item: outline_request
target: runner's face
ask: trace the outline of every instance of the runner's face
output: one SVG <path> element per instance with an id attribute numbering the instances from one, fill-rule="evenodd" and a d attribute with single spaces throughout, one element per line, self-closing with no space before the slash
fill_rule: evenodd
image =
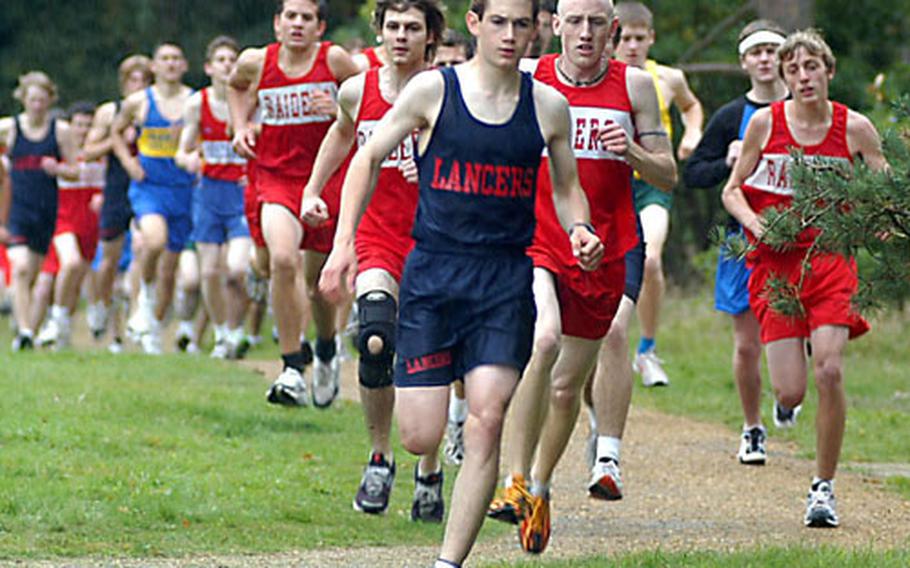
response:
<path id="1" fill-rule="evenodd" d="M 78 113 L 73 115 L 70 121 L 70 128 L 78 146 L 81 147 L 84 143 L 91 126 L 93 115 Z"/>
<path id="2" fill-rule="evenodd" d="M 424 61 L 427 45 L 429 41 L 425 13 L 413 7 L 403 12 L 391 10 L 386 10 L 382 30 L 382 42 L 390 61 L 395 65 L 411 65 Z"/>
<path id="3" fill-rule="evenodd" d="M 536 29 L 537 33 L 537 37 L 536 41 L 541 47 L 540 51 L 542 55 L 547 52 L 551 44 L 554 33 L 553 25 L 554 17 L 552 13 L 541 10 L 538 14 Z"/>
<path id="4" fill-rule="evenodd" d="M 628 64 L 638 67 L 643 67 L 648 56 L 648 52 L 651 46 L 654 42 L 654 31 L 645 25 L 630 25 L 623 27 L 619 44 L 616 50 L 616 58 Z"/>
<path id="5" fill-rule="evenodd" d="M 124 79 L 123 90 L 125 95 L 128 95 L 148 87 L 148 82 L 144 73 L 140 70 L 134 70 Z"/>
<path id="6" fill-rule="evenodd" d="M 434 61 L 434 66 L 441 67 L 452 66 L 467 61 L 466 51 L 463 46 L 444 46 L 440 45 L 437 49 Z"/>
<path id="7" fill-rule="evenodd" d="M 741 67 L 750 77 L 753 82 L 766 84 L 773 83 L 778 79 L 776 54 L 778 45 L 772 44 L 759 44 L 749 49 L 741 58 Z"/>
<path id="8" fill-rule="evenodd" d="M 615 21 L 604 0 L 563 0 L 556 20 L 557 29 L 561 37 L 563 54 L 571 65 L 582 70 L 597 68 L 601 65 L 604 51 L 614 29 Z"/>
<path id="9" fill-rule="evenodd" d="M 35 117 L 39 117 L 43 116 L 47 113 L 50 106 L 50 97 L 48 92 L 42 87 L 35 85 L 27 87 L 23 102 L 24 108 L 27 115 Z"/>
<path id="10" fill-rule="evenodd" d="M 162 45 L 156 52 L 152 63 L 153 71 L 157 79 L 159 78 L 167 82 L 179 82 L 182 78 L 187 69 L 187 62 L 182 51 L 179 47 L 171 45 Z"/>
<path id="11" fill-rule="evenodd" d="M 466 18 L 469 30 L 478 40 L 478 53 L 491 65 L 502 68 L 517 68 L 519 59 L 525 52 L 535 32 L 531 2 L 524 0 L 490 0 L 481 19 L 473 12 L 468 12 Z"/>
<path id="12" fill-rule="evenodd" d="M 319 20 L 318 13 L 318 5 L 310 0 L 285 0 L 282 12 L 274 18 L 274 29 L 276 37 L 281 43 L 287 47 L 295 49 L 305 49 L 320 39 L 325 29 L 325 22 Z"/>
<path id="13" fill-rule="evenodd" d="M 797 103 L 808 104 L 827 101 L 829 81 L 834 77 L 834 70 L 828 70 L 822 58 L 811 54 L 804 48 L 796 48 L 794 55 L 783 64 L 784 80 Z"/>
<path id="14" fill-rule="evenodd" d="M 215 82 L 222 83 L 226 83 L 236 64 L 238 53 L 231 48 L 226 46 L 217 48 L 209 61 L 205 64 L 205 73 Z"/>

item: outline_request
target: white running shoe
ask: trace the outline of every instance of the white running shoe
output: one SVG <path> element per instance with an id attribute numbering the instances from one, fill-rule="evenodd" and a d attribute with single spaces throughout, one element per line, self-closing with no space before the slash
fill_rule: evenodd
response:
<path id="1" fill-rule="evenodd" d="M 633 370 L 641 375 L 643 386 L 648 387 L 661 386 L 665 386 L 669 385 L 669 379 L 662 367 L 662 362 L 653 349 L 636 355 L 633 365 Z"/>
<path id="2" fill-rule="evenodd" d="M 72 333 L 70 317 L 68 316 L 63 316 L 56 318 L 58 333 L 57 339 L 53 349 L 57 350 L 69 348 L 71 344 Z"/>
<path id="3" fill-rule="evenodd" d="M 162 355 L 162 346 L 160 324 L 157 320 L 150 319 L 147 331 L 140 336 L 140 344 L 144 353 L 150 355 Z"/>
<path id="4" fill-rule="evenodd" d="M 309 400 L 306 384 L 300 371 L 289 367 L 286 367 L 271 386 L 266 393 L 268 402 L 274 404 L 286 406 L 308 406 Z"/>
<path id="5" fill-rule="evenodd" d="M 185 352 L 189 352 L 190 345 L 193 344 L 193 336 L 194 332 L 193 327 L 193 322 L 184 320 L 178 323 L 178 327 L 175 336 L 175 341 L 178 351 Z M 195 352 L 198 353 L 198 345 Z"/>
<path id="6" fill-rule="evenodd" d="M 118 338 L 116 338 L 109 344 L 108 349 L 109 353 L 116 355 L 122 354 L 124 349 L 122 341 Z"/>
<path id="7" fill-rule="evenodd" d="M 759 426 L 747 430 L 743 430 L 741 438 L 741 444 L 737 456 L 741 464 L 748 465 L 765 465 L 766 461 L 766 432 L 764 427 Z"/>
<path id="8" fill-rule="evenodd" d="M 589 496 L 595 499 L 611 501 L 622 499 L 623 481 L 622 483 L 621 472 L 618 462 L 611 458 L 602 458 L 594 464 L 591 470 L 591 479 L 588 486 Z"/>
<path id="9" fill-rule="evenodd" d="M 53 346 L 57 343 L 60 333 L 59 325 L 56 319 L 52 317 L 48 317 L 40 329 L 35 339 L 36 343 L 39 347 L 49 347 Z"/>
<path id="10" fill-rule="evenodd" d="M 331 359 L 330 363 L 325 363 L 318 357 L 314 358 L 312 385 L 313 391 L 313 403 L 318 408 L 328 408 L 334 401 L 338 395 L 340 386 L 340 364 L 338 354 Z"/>
<path id="11" fill-rule="evenodd" d="M 801 411 L 801 404 L 792 409 L 787 409 L 784 407 L 775 399 L 773 405 L 773 409 L 772 413 L 774 423 L 777 428 L 790 428 L 795 426 L 797 417 Z"/>
<path id="12" fill-rule="evenodd" d="M 86 308 L 86 319 L 89 329 L 96 340 L 100 339 L 105 333 L 107 328 L 108 314 L 107 308 L 102 301 L 89 304 Z"/>
<path id="13" fill-rule="evenodd" d="M 210 355 L 214 359 L 220 359 L 224 360 L 229 358 L 231 350 L 227 340 L 221 340 L 216 343 Z"/>
<path id="14" fill-rule="evenodd" d="M 127 322 L 127 333 L 130 338 L 137 343 L 141 343 L 142 339 L 142 335 L 146 333 L 149 329 L 150 323 L 149 324 L 150 319 L 148 311 L 143 309 L 141 303 Z"/>
<path id="15" fill-rule="evenodd" d="M 460 466 L 464 458 L 464 421 L 457 422 L 450 418 L 447 422 L 446 435 L 445 433 L 446 442 L 444 453 L 446 461 L 449 465 Z"/>
<path id="16" fill-rule="evenodd" d="M 836 501 L 831 484 L 828 480 L 822 480 L 813 484 L 810 488 L 807 500 L 807 507 L 804 522 L 807 527 L 820 528 L 835 528 L 839 526 L 839 519 L 836 512 Z"/>

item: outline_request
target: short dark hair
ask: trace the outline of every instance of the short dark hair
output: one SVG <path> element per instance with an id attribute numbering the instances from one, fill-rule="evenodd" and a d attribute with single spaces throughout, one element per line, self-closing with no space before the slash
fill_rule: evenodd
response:
<path id="1" fill-rule="evenodd" d="M 470 11 L 475 13 L 480 19 L 482 19 L 486 8 L 490 0 L 472 0 L 470 7 Z M 536 20 L 538 14 L 540 10 L 540 0 L 530 0 L 532 8 L 532 19 Z"/>
<path id="2" fill-rule="evenodd" d="M 233 37 L 225 35 L 219 35 L 210 41 L 206 49 L 206 61 L 210 62 L 218 49 L 223 48 L 231 49 L 236 54 L 240 54 L 240 47 L 237 41 Z"/>
<path id="3" fill-rule="evenodd" d="M 443 34 L 440 43 L 441 46 L 450 47 L 463 47 L 465 51 L 465 55 L 467 59 L 471 59 L 473 57 L 475 48 L 473 41 L 467 38 L 466 36 L 456 29 L 448 28 Z"/>
<path id="4" fill-rule="evenodd" d="M 432 60 L 437 46 L 442 39 L 446 23 L 442 5 L 439 0 L 377 0 L 373 16 L 373 26 L 380 35 L 385 21 L 386 13 L 390 10 L 402 12 L 415 8 L 424 14 L 428 35 L 433 41 L 427 45 L 425 60 Z"/>
<path id="5" fill-rule="evenodd" d="M 317 6 L 317 17 L 319 21 L 325 21 L 328 16 L 328 2 L 325 0 L 309 0 Z M 284 11 L 285 0 L 277 0 L 275 15 L 279 15 Z"/>
<path id="6" fill-rule="evenodd" d="M 79 114 L 93 116 L 95 112 L 96 106 L 94 103 L 87 101 L 77 101 L 69 106 L 66 112 L 67 119 L 71 120 L 75 115 Z"/>
<path id="7" fill-rule="evenodd" d="M 554 14 L 557 12 L 557 4 L 556 0 L 540 0 L 540 4 L 539 11 Z"/>
<path id="8" fill-rule="evenodd" d="M 181 54 L 185 56 L 184 51 L 182 47 L 178 42 L 171 39 L 166 39 L 158 42 L 154 47 L 152 51 L 152 57 L 155 58 L 160 50 L 165 47 L 174 47 L 180 50 Z"/>
<path id="9" fill-rule="evenodd" d="M 615 5 L 615 14 L 619 21 L 620 26 L 625 27 L 636 25 L 644 25 L 650 29 L 653 29 L 653 14 L 645 5 L 639 2 L 620 2 Z"/>

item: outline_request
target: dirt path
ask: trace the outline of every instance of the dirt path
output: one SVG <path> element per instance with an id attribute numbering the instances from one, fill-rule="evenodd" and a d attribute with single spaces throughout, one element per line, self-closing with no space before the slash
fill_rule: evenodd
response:
<path id="1" fill-rule="evenodd" d="M 608 504 L 586 498 L 587 471 L 584 464 L 584 426 L 577 430 L 555 477 L 552 540 L 544 558 L 562 558 L 652 550 L 726 550 L 763 545 L 828 544 L 844 548 L 862 547 L 885 548 L 910 546 L 910 503 L 883 489 L 880 478 L 844 471 L 839 475 L 837 489 L 842 526 L 836 531 L 803 529 L 804 496 L 814 468 L 809 460 L 795 458 L 795 447 L 770 440 L 769 466 L 747 468 L 736 463 L 737 436 L 728 428 L 633 407 L 623 449 L 626 499 Z M 234 567 L 297 566 L 329 567 L 352 566 L 428 566 L 438 551 L 435 547 L 400 547 L 386 548 L 329 549 L 256 556 L 199 556 L 186 559 L 66 562 L 67 565 L 132 566 L 219 566 Z M 524 557 L 513 534 L 480 542 L 472 556 L 473 564 Z M 342 396 L 356 401 L 355 364 L 344 364 Z M 255 361 L 242 364 L 263 372 L 265 381 L 277 374 L 277 364 Z"/>

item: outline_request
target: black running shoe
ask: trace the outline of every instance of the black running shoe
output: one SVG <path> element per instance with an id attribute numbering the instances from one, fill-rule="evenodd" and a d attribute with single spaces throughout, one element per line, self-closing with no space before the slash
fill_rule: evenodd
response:
<path id="1" fill-rule="evenodd" d="M 415 465 L 415 490 L 411 513 L 411 520 L 432 523 L 442 523 L 445 507 L 442 493 L 444 478 L 442 470 L 423 477 L 419 476 L 419 468 Z"/>
<path id="2" fill-rule="evenodd" d="M 807 510 L 804 518 L 804 522 L 807 527 L 820 528 L 836 528 L 839 524 L 839 519 L 836 512 L 836 501 L 831 484 L 828 480 L 822 480 L 813 484 L 810 488 L 807 500 Z"/>
<path id="3" fill-rule="evenodd" d="M 361 482 L 353 502 L 353 508 L 358 511 L 370 514 L 382 514 L 387 510 L 396 470 L 394 462 L 390 465 L 382 454 L 373 452 L 369 462 L 365 468 Z"/>

